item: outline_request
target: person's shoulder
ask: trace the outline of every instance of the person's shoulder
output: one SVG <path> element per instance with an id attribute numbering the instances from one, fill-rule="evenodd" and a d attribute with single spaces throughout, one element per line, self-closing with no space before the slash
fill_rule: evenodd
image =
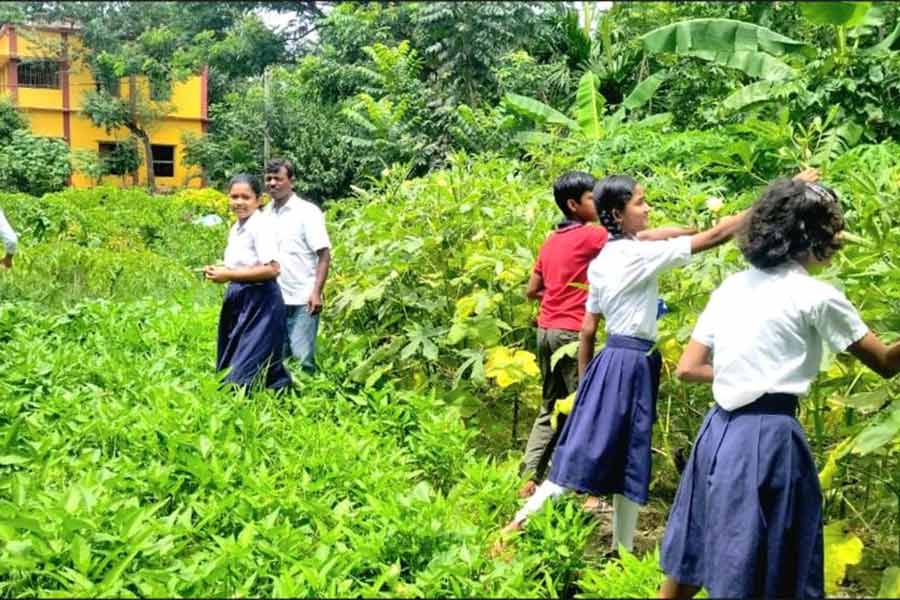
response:
<path id="1" fill-rule="evenodd" d="M 607 229 L 601 225 L 596 223 L 585 223 L 581 229 L 580 233 L 583 238 L 587 240 L 592 244 L 597 245 L 602 247 L 608 241 L 609 235 Z"/>

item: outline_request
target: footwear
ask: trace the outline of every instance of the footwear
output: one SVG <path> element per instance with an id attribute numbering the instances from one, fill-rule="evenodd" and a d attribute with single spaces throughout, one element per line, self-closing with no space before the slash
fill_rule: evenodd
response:
<path id="1" fill-rule="evenodd" d="M 596 515 L 606 514 L 610 514 L 613 512 L 613 508 L 611 504 L 605 500 L 597 496 L 588 496 L 584 503 L 583 508 L 585 511 Z"/>

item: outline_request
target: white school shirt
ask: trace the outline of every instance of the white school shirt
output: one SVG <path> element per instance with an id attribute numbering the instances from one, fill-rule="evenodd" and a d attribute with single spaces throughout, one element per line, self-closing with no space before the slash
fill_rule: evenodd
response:
<path id="1" fill-rule="evenodd" d="M 844 294 L 830 285 L 814 278 L 796 261 L 764 270 L 753 268 L 731 275 L 712 294 L 693 331 L 692 338 L 713 351 L 713 393 L 715 400 L 723 409 L 731 411 L 751 403 L 765 393 L 783 393 L 801 396 L 807 393 L 811 383 L 818 373 L 823 355 L 823 341 L 837 354 L 866 335 L 869 329 Z"/>
<path id="2" fill-rule="evenodd" d="M 587 275 L 589 287 L 586 310 L 591 313 L 602 313 L 606 322 L 606 332 L 611 335 L 627 335 L 655 342 L 657 335 L 658 275 L 669 269 L 687 264 L 691 257 L 690 236 L 685 235 L 663 241 L 640 241 L 628 238 L 622 238 L 609 241 L 599 255 L 590 262 Z"/>
<path id="3" fill-rule="evenodd" d="M 224 255 L 224 263 L 226 267 L 231 268 L 249 267 L 266 264 L 276 260 L 278 256 L 272 224 L 267 216 L 257 209 L 243 223 L 237 222 L 231 227 Z"/>
<path id="4" fill-rule="evenodd" d="M 18 239 L 17 235 L 8 222 L 2 210 L 0 210 L 0 237 L 3 241 L 5 248 L 7 254 L 12 255 L 16 253 Z"/>
<path id="5" fill-rule="evenodd" d="M 276 209 L 274 201 L 270 202 L 263 211 L 272 219 L 275 229 L 279 253 L 279 262 L 281 269 L 278 281 L 285 304 L 291 306 L 303 305 L 307 303 L 315 283 L 316 270 L 319 258 L 317 251 L 331 247 L 322 211 L 312 203 L 293 194 L 280 209 Z"/>

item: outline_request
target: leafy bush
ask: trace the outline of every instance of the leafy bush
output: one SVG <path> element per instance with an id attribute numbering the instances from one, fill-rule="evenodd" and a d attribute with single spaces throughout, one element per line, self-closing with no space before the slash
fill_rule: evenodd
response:
<path id="1" fill-rule="evenodd" d="M 66 185 L 71 173 L 69 150 L 65 142 L 57 139 L 37 137 L 26 130 L 14 130 L 11 134 L 9 142 L 0 146 L 0 191 L 13 192 L 17 191 L 38 195 L 62 189 Z"/>

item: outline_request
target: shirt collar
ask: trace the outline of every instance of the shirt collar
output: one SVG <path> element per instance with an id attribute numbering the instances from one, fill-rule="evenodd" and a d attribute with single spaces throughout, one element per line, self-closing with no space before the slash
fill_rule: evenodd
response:
<path id="1" fill-rule="evenodd" d="M 556 231 L 561 231 L 578 227 L 585 225 L 586 224 L 579 221 L 577 221 L 566 219 L 557 224 L 555 228 Z"/>
<path id="2" fill-rule="evenodd" d="M 250 221 L 254 220 L 261 211 L 259 208 L 253 212 L 242 224 L 239 219 L 235 224 L 236 229 L 240 232 L 242 232 L 250 222 Z"/>
<path id="3" fill-rule="evenodd" d="M 277 209 L 274 203 L 274 199 L 271 203 L 271 208 L 272 212 L 283 212 L 292 209 L 300 200 L 296 193 L 292 193 L 284 204 L 280 209 Z"/>

